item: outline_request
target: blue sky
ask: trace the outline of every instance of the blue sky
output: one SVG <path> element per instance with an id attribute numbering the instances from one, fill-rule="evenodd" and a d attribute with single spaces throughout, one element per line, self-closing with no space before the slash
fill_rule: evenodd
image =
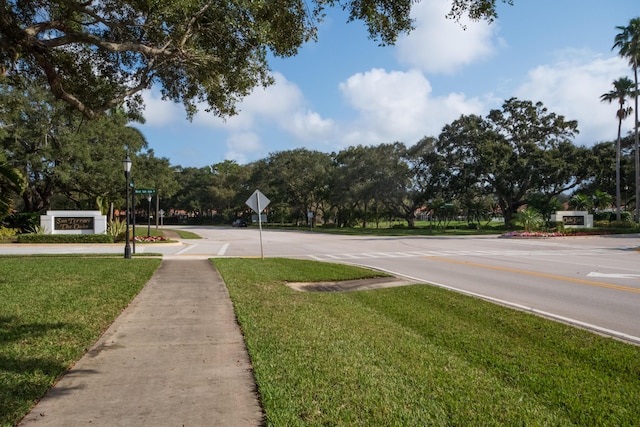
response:
<path id="1" fill-rule="evenodd" d="M 590 146 L 598 142 L 615 139 L 617 134 L 616 104 L 601 103 L 599 96 L 611 90 L 614 79 L 626 76 L 633 78 L 631 68 L 611 48 L 619 26 L 640 15 L 639 0 L 515 0 L 514 6 L 498 4 L 499 18 L 491 24 L 484 22 L 465 22 L 466 29 L 445 17 L 450 5 L 449 0 L 421 0 L 412 11 L 417 27 L 410 35 L 402 37 L 395 46 L 381 47 L 368 38 L 364 26 L 357 22 L 347 24 L 341 10 L 334 10 L 320 26 L 319 41 L 304 45 L 296 57 L 270 61 L 276 84 L 266 89 L 258 88 L 239 104 L 239 114 L 224 121 L 204 112 L 204 107 L 190 123 L 180 104 L 160 100 L 156 90 L 145 92 L 147 123 L 138 126 L 157 156 L 169 158 L 172 165 L 202 167 L 231 159 L 243 164 L 267 157 L 270 153 L 303 147 L 329 153 L 354 145 L 374 145 L 399 141 L 411 146 L 425 136 L 438 136 L 443 126 L 466 114 L 485 115 L 511 97 L 542 102 L 551 111 L 578 122 L 580 133 L 574 140 L 577 145 Z M 632 119 L 623 122 L 623 133 L 632 129 Z"/>

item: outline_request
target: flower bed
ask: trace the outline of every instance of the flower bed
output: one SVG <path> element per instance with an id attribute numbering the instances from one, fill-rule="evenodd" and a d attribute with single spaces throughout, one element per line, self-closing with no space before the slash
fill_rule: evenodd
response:
<path id="1" fill-rule="evenodd" d="M 612 234 L 612 231 L 600 230 L 570 230 L 572 231 L 558 232 L 535 232 L 513 231 L 505 233 L 499 236 L 503 238 L 536 238 L 559 237 L 566 237 L 589 236 L 603 235 Z"/>
<path id="2" fill-rule="evenodd" d="M 137 242 L 149 243 L 162 242 L 169 240 L 163 236 L 136 236 L 135 239 L 136 243 Z"/>
<path id="3" fill-rule="evenodd" d="M 561 232 L 534 232 L 514 231 L 510 231 L 512 232 L 505 233 L 498 237 L 509 238 L 536 238 L 557 237 L 562 237 L 566 235 Z"/>

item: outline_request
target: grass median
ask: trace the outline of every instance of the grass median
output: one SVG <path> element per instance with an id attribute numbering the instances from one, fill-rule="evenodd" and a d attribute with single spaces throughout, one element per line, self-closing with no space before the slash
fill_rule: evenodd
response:
<path id="1" fill-rule="evenodd" d="M 160 264 L 160 259 L 141 259 L 127 260 L 118 258 L 32 257 L 0 257 L 0 426 L 11 426 L 21 419 L 67 369 L 87 351 L 140 290 Z"/>
<path id="2" fill-rule="evenodd" d="M 230 258 L 214 260 L 229 289 L 250 353 L 268 425 L 278 426 L 339 425 L 435 426 L 464 425 L 635 426 L 640 418 L 640 348 L 582 330 L 431 286 L 422 285 L 347 293 L 305 293 L 291 290 L 283 283 L 354 278 L 367 274 L 356 268 L 299 260 Z"/>

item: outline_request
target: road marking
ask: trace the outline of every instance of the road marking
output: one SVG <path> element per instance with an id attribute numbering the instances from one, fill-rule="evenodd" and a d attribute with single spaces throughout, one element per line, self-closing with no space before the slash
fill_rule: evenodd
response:
<path id="1" fill-rule="evenodd" d="M 374 269 L 378 269 L 393 275 L 415 281 L 416 284 L 429 284 L 470 296 L 479 298 L 516 309 L 559 321 L 610 336 L 639 345 L 640 345 L 640 337 L 635 336 L 591 324 L 575 319 L 548 312 L 531 307 L 492 297 L 482 294 L 469 291 L 433 281 L 406 275 L 387 269 L 381 269 L 375 266 L 362 263 L 352 263 L 352 264 Z"/>
<path id="2" fill-rule="evenodd" d="M 225 243 L 222 247 L 218 252 L 217 255 L 219 256 L 223 256 L 226 252 L 230 244 L 229 243 Z"/>
<path id="3" fill-rule="evenodd" d="M 177 252 L 176 255 L 180 255 L 194 248 L 196 246 L 192 244 L 186 244 L 187 246 L 183 249 Z"/>
<path id="4" fill-rule="evenodd" d="M 558 280 L 587 285 L 599 287 L 619 290 L 636 293 L 640 293 L 640 289 L 624 286 L 588 280 L 564 276 L 555 275 L 551 274 L 517 269 L 506 267 L 496 266 L 452 259 L 436 257 L 428 257 L 428 259 L 460 265 L 465 265 L 474 267 L 507 272 L 543 278 Z"/>
<path id="5" fill-rule="evenodd" d="M 522 257 L 531 256 L 548 256 L 557 257 L 565 255 L 578 255 L 582 256 L 599 255 L 608 251 L 599 249 L 597 250 L 589 250 L 585 251 L 569 250 L 547 251 L 520 251 L 508 250 L 504 251 L 498 250 L 478 250 L 444 251 L 430 250 L 406 252 L 389 252 L 328 254 L 312 254 L 306 255 L 316 260 L 329 259 L 348 259 L 371 258 L 393 258 L 421 256 L 426 257 L 470 256 L 505 256 L 503 257 L 518 256 Z"/>
<path id="6" fill-rule="evenodd" d="M 587 276 L 593 277 L 614 278 L 630 279 L 635 278 L 640 278 L 640 274 L 636 274 L 616 273 L 606 273 L 594 272 L 590 272 Z"/>

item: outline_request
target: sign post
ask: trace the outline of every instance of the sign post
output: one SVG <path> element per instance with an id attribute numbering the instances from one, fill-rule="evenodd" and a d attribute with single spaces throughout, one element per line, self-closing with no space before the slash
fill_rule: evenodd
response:
<path id="1" fill-rule="evenodd" d="M 132 207 L 132 226 L 133 230 L 132 249 L 132 253 L 135 254 L 136 252 L 136 217 L 135 200 L 135 195 L 140 194 L 150 195 L 155 194 L 156 190 L 154 189 L 142 189 L 136 188 L 133 179 L 130 184 L 133 190 L 131 195 Z"/>
<path id="2" fill-rule="evenodd" d="M 261 212 L 269 205 L 270 201 L 265 195 L 258 190 L 257 190 L 247 199 L 246 203 L 249 207 L 257 213 L 258 219 L 260 240 L 261 258 L 264 258 L 262 236 L 262 223 Z"/>

